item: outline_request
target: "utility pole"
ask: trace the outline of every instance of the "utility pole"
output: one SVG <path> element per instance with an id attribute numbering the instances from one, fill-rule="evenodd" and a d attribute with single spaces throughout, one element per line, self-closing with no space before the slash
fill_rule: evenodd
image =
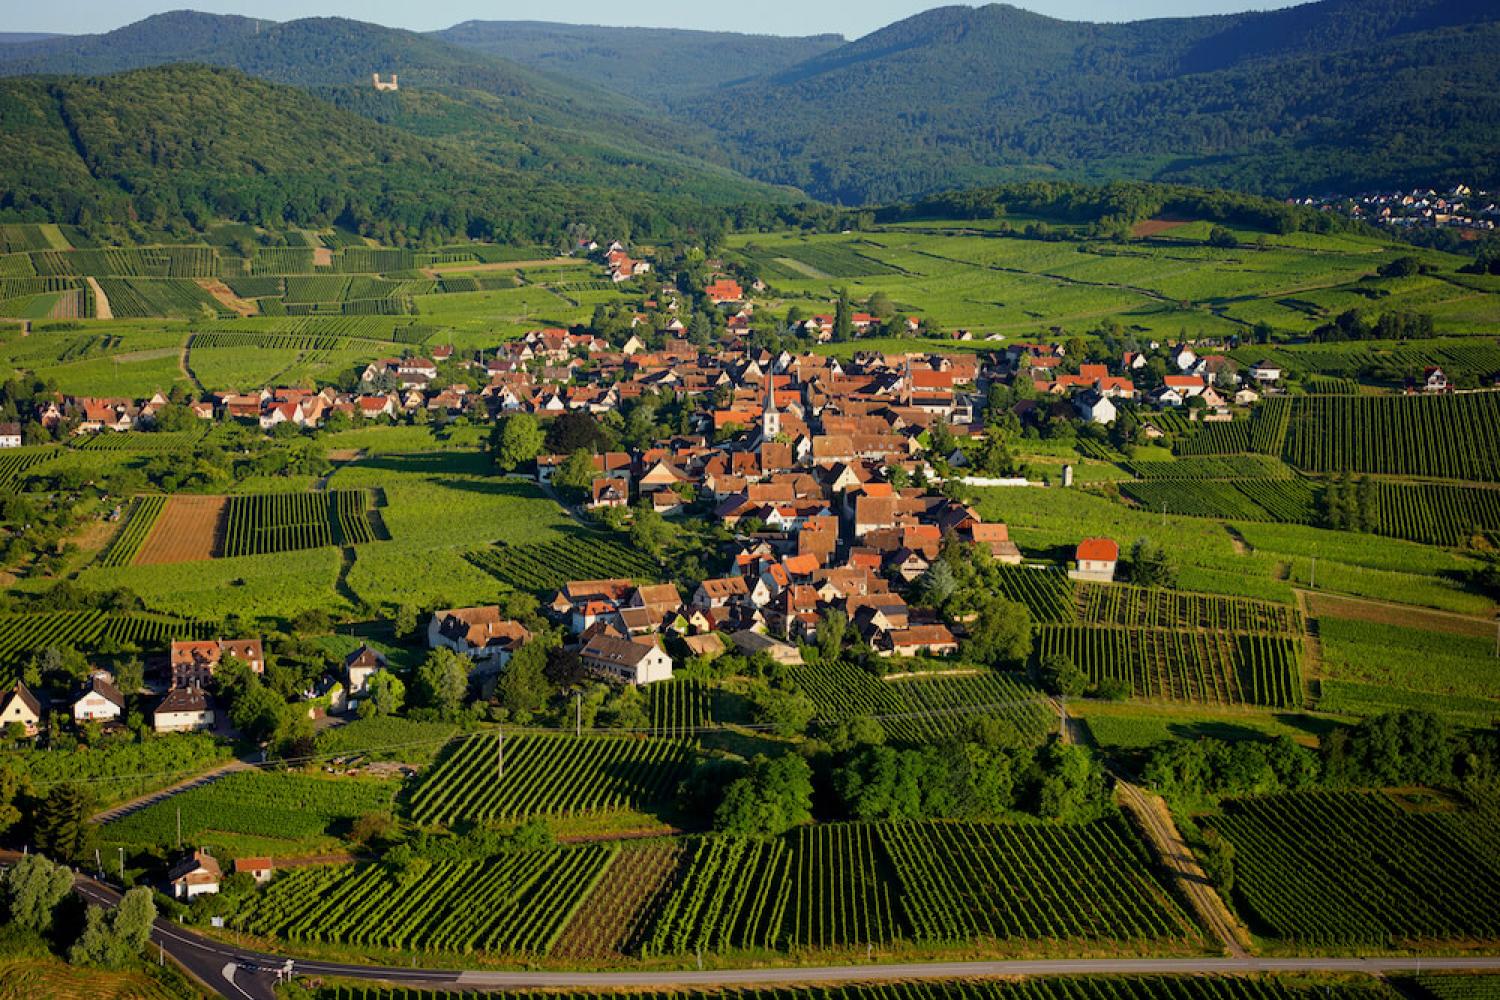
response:
<path id="1" fill-rule="evenodd" d="M 497 726 L 497 778 L 503 778 L 504 757 L 503 750 L 503 729 Z"/>
<path id="2" fill-rule="evenodd" d="M 1168 502 L 1164 501 L 1162 507 L 1162 524 L 1164 528 L 1167 522 L 1167 503 Z"/>
<path id="3" fill-rule="evenodd" d="M 123 846 L 119 847 L 119 860 L 120 878 L 122 886 L 125 884 L 125 860 Z"/>
<path id="4" fill-rule="evenodd" d="M 96 870 L 102 878 L 103 874 L 102 861 L 100 849 L 97 846 L 95 850 L 96 858 Z"/>

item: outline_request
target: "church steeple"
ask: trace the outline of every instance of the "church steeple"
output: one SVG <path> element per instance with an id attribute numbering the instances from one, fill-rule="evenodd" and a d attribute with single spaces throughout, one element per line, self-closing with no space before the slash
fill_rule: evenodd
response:
<path id="1" fill-rule="evenodd" d="M 769 441 L 777 436 L 780 431 L 779 413 L 776 408 L 774 388 L 774 371 L 767 373 L 767 391 L 762 416 L 762 441 Z"/>

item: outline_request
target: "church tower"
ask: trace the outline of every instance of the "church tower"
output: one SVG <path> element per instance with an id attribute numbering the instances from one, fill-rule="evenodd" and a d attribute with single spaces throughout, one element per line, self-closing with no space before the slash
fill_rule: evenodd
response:
<path id="1" fill-rule="evenodd" d="M 780 432 L 780 415 L 776 408 L 774 389 L 774 373 L 767 373 L 767 391 L 762 415 L 761 438 L 763 442 L 773 440 Z"/>

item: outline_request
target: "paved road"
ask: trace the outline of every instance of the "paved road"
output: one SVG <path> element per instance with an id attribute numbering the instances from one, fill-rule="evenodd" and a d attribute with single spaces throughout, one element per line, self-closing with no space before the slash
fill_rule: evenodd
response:
<path id="1" fill-rule="evenodd" d="M 811 967 L 632 972 L 450 971 L 361 965 L 296 959 L 294 972 L 392 983 L 427 989 L 508 990 L 552 987 L 591 991 L 624 987 L 674 988 L 1028 976 L 1095 974 L 1145 974 L 1362 973 L 1376 975 L 1413 971 L 1500 971 L 1500 957 L 1284 958 L 1205 958 L 1020 960 L 852 965 Z M 286 964 L 284 958 L 229 945 L 189 931 L 164 919 L 157 920 L 151 939 L 213 991 L 230 1000 L 274 1000 L 274 970 Z M 83 897 L 101 905 L 114 905 L 119 893 L 81 875 L 75 887 Z"/>

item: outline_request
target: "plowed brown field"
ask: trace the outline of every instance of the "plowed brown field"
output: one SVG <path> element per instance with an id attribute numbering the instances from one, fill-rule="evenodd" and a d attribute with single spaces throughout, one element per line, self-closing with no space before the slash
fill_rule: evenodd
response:
<path id="1" fill-rule="evenodd" d="M 192 496 L 174 495 L 168 499 L 150 534 L 137 554 L 134 563 L 138 565 L 166 564 L 210 559 L 219 551 L 222 543 L 223 519 L 226 498 L 221 496 Z"/>

